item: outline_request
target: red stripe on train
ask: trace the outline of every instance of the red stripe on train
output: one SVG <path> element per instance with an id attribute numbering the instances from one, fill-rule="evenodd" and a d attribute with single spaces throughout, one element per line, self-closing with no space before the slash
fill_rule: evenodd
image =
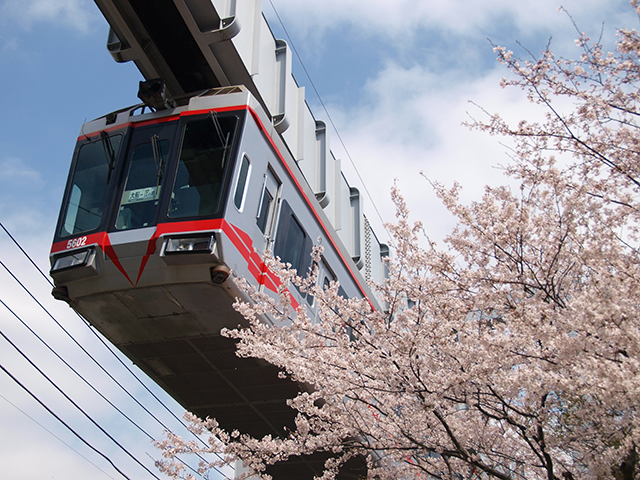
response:
<path id="1" fill-rule="evenodd" d="M 187 234 L 215 230 L 221 230 L 229 239 L 245 260 L 249 271 L 259 285 L 263 285 L 268 289 L 276 293 L 280 284 L 279 278 L 269 269 L 255 249 L 250 236 L 240 228 L 227 222 L 223 219 L 211 219 L 190 221 L 166 223 L 159 224 L 148 242 L 146 253 L 142 259 L 135 284 L 131 279 L 122 265 L 110 241 L 109 236 L 105 231 L 56 243 L 52 246 L 51 253 L 55 254 L 66 250 L 71 251 L 90 246 L 99 246 L 118 269 L 133 286 L 137 285 L 141 277 L 151 255 L 156 253 L 158 240 L 161 236 L 178 233 Z M 297 309 L 299 305 L 289 291 L 290 298 L 293 308 Z"/>

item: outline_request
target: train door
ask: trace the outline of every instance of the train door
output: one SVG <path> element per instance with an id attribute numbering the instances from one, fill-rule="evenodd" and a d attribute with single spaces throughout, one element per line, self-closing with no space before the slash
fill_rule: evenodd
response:
<path id="1" fill-rule="evenodd" d="M 259 253 L 271 251 L 273 244 L 274 233 L 278 208 L 280 201 L 281 183 L 269 165 L 263 176 L 263 180 L 259 203 L 256 215 L 256 223 L 263 235 L 263 239 L 257 239 L 255 246 Z"/>

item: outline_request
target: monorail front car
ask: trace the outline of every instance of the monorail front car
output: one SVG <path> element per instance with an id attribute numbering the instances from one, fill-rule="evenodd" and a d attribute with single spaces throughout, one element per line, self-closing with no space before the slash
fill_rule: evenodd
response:
<path id="1" fill-rule="evenodd" d="M 257 286 L 275 292 L 278 281 L 262 263 L 262 254 L 268 249 L 303 273 L 309 268 L 311 245 L 320 237 L 325 247 L 319 281 L 339 280 L 346 296 L 368 295 L 364 280 L 327 220 L 308 185 L 257 101 L 242 86 L 211 90 L 186 100 L 182 106 L 147 112 L 142 105 L 125 109 L 84 124 L 79 136 L 51 252 L 51 274 L 55 282 L 54 296 L 67 302 L 186 408 L 202 417 L 215 416 L 223 426 L 258 436 L 285 434 L 285 428 L 293 428 L 293 411 L 285 404 L 300 388 L 294 383 L 277 378 L 276 369 L 253 360 L 236 358 L 234 342 L 219 336 L 220 328 L 237 326 L 245 321 L 231 306 L 236 297 L 244 297 L 232 280 L 233 275 L 247 278 Z M 291 289 L 292 301 L 313 310 L 313 299 Z"/>

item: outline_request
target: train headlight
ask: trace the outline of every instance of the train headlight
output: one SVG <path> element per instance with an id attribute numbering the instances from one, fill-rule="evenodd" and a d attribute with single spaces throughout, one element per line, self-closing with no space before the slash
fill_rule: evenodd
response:
<path id="1" fill-rule="evenodd" d="M 87 265 L 91 254 L 93 250 L 91 249 L 86 249 L 88 250 L 76 251 L 69 254 L 57 257 L 51 269 L 52 273 L 76 267 L 83 266 Z"/>
<path id="2" fill-rule="evenodd" d="M 209 235 L 205 236 L 196 236 L 176 238 L 168 238 L 165 248 L 165 254 L 194 253 L 212 253 L 215 247 L 215 239 L 213 235 Z"/>

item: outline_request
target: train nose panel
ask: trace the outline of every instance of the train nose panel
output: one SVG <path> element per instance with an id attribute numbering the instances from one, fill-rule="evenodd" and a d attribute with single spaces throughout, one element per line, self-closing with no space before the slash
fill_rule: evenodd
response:
<path id="1" fill-rule="evenodd" d="M 137 284 L 142 274 L 150 255 L 155 252 L 155 238 L 156 227 L 147 228 L 108 233 L 108 243 L 105 247 L 105 254 L 128 280 L 133 285 Z"/>

